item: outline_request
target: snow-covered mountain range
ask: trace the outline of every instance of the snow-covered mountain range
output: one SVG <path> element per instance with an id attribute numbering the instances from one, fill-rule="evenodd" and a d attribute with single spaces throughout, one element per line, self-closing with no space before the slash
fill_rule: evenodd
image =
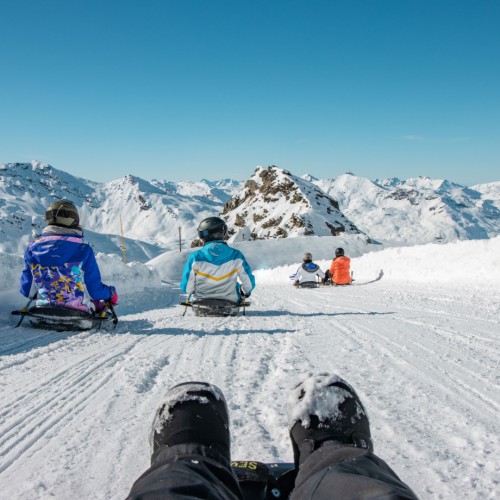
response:
<path id="1" fill-rule="evenodd" d="M 493 237 L 500 233 L 500 182 L 480 185 L 468 188 L 446 180 L 438 180 L 425 177 L 414 178 L 403 181 L 398 179 L 370 180 L 350 174 L 343 174 L 334 179 L 319 180 L 306 176 L 312 182 L 338 201 L 341 209 L 358 227 L 375 239 L 408 244 L 418 244 L 434 242 L 446 242 L 458 239 L 481 239 Z"/>
<path id="2" fill-rule="evenodd" d="M 390 179 L 373 181 L 350 174 L 341 175 L 333 179 L 320 180 L 308 175 L 299 178 L 278 167 L 259 167 L 246 182 L 227 179 L 216 181 L 203 180 L 198 182 L 157 180 L 147 181 L 132 175 L 107 183 L 99 183 L 74 176 L 45 164 L 35 162 L 0 165 L 0 252 L 21 253 L 29 239 L 44 227 L 44 210 L 53 199 L 68 198 L 79 207 L 87 239 L 101 251 L 121 254 L 121 235 L 123 230 L 128 257 L 145 262 L 166 250 L 176 250 L 179 246 L 179 235 L 182 248 L 190 247 L 196 236 L 197 224 L 205 217 L 221 213 L 227 220 L 235 241 L 315 235 L 319 236 L 361 233 L 372 239 L 398 245 L 453 241 L 459 239 L 484 239 L 500 234 L 500 182 L 465 187 L 446 180 L 435 180 L 423 177 L 406 180 Z"/>

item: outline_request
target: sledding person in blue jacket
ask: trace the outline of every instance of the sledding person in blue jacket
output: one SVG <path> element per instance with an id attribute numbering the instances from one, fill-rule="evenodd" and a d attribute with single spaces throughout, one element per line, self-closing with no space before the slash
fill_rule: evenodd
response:
<path id="1" fill-rule="evenodd" d="M 227 226 L 224 220 L 217 217 L 210 217 L 203 220 L 198 227 L 198 236 L 204 243 L 203 247 L 191 253 L 183 271 L 183 277 L 180 287 L 183 292 L 194 295 L 194 299 L 222 299 L 237 303 L 241 302 L 243 297 L 249 297 L 255 285 L 255 280 L 250 267 L 244 256 L 240 251 L 230 247 L 224 241 L 227 235 Z M 242 282 L 238 284 L 238 278 Z"/>
<path id="2" fill-rule="evenodd" d="M 47 210 L 45 216 L 47 224 L 42 233 L 37 239 L 29 244 L 24 256 L 25 265 L 20 282 L 20 292 L 26 297 L 32 296 L 32 288 L 37 289 L 36 306 L 57 306 L 71 308 L 90 312 L 89 306 L 84 303 L 84 284 L 89 294 L 96 310 L 103 309 L 105 300 L 109 300 L 116 305 L 118 301 L 118 296 L 114 287 L 103 284 L 98 266 L 91 246 L 83 241 L 83 231 L 79 224 L 79 215 L 76 206 L 68 200 L 62 200 L 51 203 Z"/>

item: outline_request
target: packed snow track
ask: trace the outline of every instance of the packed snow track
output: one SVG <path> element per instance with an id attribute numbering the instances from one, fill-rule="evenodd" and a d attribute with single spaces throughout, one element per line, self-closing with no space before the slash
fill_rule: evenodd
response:
<path id="1" fill-rule="evenodd" d="M 285 283 L 258 286 L 246 315 L 230 318 L 199 318 L 177 305 L 180 291 L 168 286 L 146 293 L 133 305 L 122 304 L 118 309 L 121 319 L 116 329 L 107 332 L 57 333 L 4 325 L 0 331 L 0 364 L 2 393 L 0 413 L 0 487 L 3 499 L 70 498 L 124 499 L 134 480 L 149 466 L 148 436 L 153 415 L 168 388 L 182 381 L 201 380 L 216 384 L 223 390 L 230 408 L 233 458 L 266 461 L 292 461 L 292 452 L 288 436 L 286 409 L 290 389 L 304 373 L 321 371 L 336 372 L 355 386 L 369 413 L 375 449 L 422 498 L 498 499 L 500 474 L 499 451 L 499 290 L 482 290 L 386 281 L 382 279 L 364 286 L 338 287 L 298 290 Z"/>

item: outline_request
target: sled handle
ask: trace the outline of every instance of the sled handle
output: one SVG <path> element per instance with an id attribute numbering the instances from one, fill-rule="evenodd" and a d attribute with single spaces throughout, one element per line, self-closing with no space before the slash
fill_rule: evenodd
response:
<path id="1" fill-rule="evenodd" d="M 185 304 L 185 308 L 184 311 L 182 315 L 184 317 L 188 309 L 189 305 L 190 305 L 189 300 L 192 294 L 188 294 L 190 295 L 186 298 Z"/>
<path id="2" fill-rule="evenodd" d="M 107 300 L 106 303 L 108 307 L 111 312 L 113 320 L 112 321 L 115 329 L 118 322 L 118 318 L 115 311 L 112 303 L 111 300 Z"/>
<path id="3" fill-rule="evenodd" d="M 37 295 L 38 292 L 34 292 L 36 293 L 31 297 L 30 298 L 27 304 L 21 310 L 21 312 L 27 312 L 32 302 L 36 299 Z M 25 316 L 26 315 L 22 314 L 20 319 L 15 328 L 19 327 L 23 321 Z"/>

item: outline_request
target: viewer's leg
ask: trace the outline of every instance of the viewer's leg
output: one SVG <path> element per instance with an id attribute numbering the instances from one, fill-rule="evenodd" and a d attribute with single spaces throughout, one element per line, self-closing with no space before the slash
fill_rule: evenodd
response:
<path id="1" fill-rule="evenodd" d="M 174 386 L 167 394 L 166 402 L 158 409 L 154 420 L 150 438 L 152 456 L 151 466 L 134 484 L 127 499 L 145 499 L 162 498 L 175 499 L 194 498 L 220 500 L 240 500 L 242 496 L 237 479 L 233 473 L 230 464 L 230 448 L 229 419 L 225 400 L 221 391 L 215 386 L 199 382 L 192 382 Z"/>
<path id="2" fill-rule="evenodd" d="M 300 500 L 329 500 L 338 499 L 347 500 L 375 498 L 380 499 L 417 499 L 412 491 L 385 462 L 374 454 L 367 414 L 354 389 L 337 375 L 321 374 L 308 378 L 296 387 L 290 399 L 289 417 L 292 443 L 296 466 L 300 467 L 291 499 Z"/>

